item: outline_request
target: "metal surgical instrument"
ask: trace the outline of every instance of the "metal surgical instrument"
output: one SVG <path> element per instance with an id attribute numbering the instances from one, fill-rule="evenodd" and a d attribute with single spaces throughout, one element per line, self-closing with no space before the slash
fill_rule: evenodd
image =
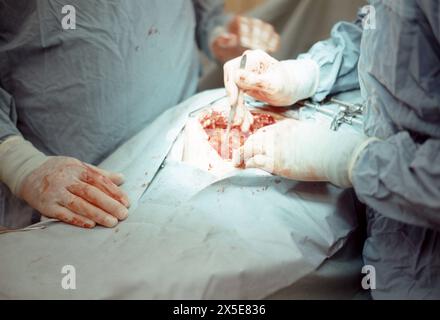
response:
<path id="1" fill-rule="evenodd" d="M 243 90 L 239 89 L 238 94 L 237 100 L 233 105 L 232 103 L 231 107 L 228 120 L 225 145 L 228 146 L 229 144 L 229 140 L 230 132 L 232 125 L 232 123 L 235 117 L 239 101 L 244 101 L 243 97 L 244 93 Z M 245 69 L 247 61 L 247 56 L 243 55 L 240 62 L 240 69 Z"/>

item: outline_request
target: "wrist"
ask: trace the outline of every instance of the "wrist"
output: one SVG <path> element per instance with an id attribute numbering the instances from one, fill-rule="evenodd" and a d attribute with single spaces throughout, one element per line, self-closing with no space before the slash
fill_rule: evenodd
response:
<path id="1" fill-rule="evenodd" d="M 27 176 L 46 161 L 49 158 L 39 151 L 29 142 L 25 140 L 20 136 L 12 136 L 0 144 L 0 181 L 6 184 L 14 195 L 19 196 L 20 189 L 23 182 Z"/>
<path id="2" fill-rule="evenodd" d="M 327 181 L 341 188 L 348 188 L 352 187 L 352 180 L 351 178 L 353 167 L 362 152 L 375 139 L 367 138 L 364 134 L 352 132 L 345 132 L 341 130 L 335 131 L 320 126 L 309 133 L 314 136 L 314 141 L 310 144 L 315 151 L 315 157 L 313 158 L 317 163 L 316 167 L 321 169 Z"/>
<path id="3" fill-rule="evenodd" d="M 287 71 L 289 79 L 288 84 L 290 88 L 292 96 L 292 104 L 305 99 L 312 97 L 316 92 L 319 84 L 320 70 L 319 66 L 314 60 L 310 59 L 300 59 L 298 60 L 287 60 L 281 62 Z"/>
<path id="4" fill-rule="evenodd" d="M 372 137 L 374 138 L 369 138 L 364 141 L 355 148 L 350 159 L 349 158 L 348 167 L 348 178 L 350 182 L 351 185 L 353 181 L 353 174 L 354 168 L 362 153 L 371 143 L 378 141 L 381 141 L 377 138 Z"/>

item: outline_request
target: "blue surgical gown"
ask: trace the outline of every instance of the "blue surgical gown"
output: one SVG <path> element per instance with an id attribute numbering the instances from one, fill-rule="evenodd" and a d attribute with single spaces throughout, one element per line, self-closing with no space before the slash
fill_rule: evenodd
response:
<path id="1" fill-rule="evenodd" d="M 209 35 L 215 26 L 223 24 L 226 18 L 223 14 L 223 1 L 213 0 L 186 0 L 182 1 L 160 0 L 131 0 L 125 1 L 103 0 L 0 0 L 0 141 L 11 135 L 21 134 L 47 155 L 61 155 L 74 157 L 89 163 L 97 164 L 162 112 L 195 93 L 200 70 L 198 48 L 209 54 L 208 45 Z M 28 213 L 31 209 L 12 195 L 4 184 L 0 183 L 0 226 L 18 227 L 30 224 Z M 76 29 L 63 29 L 63 19 L 72 11 L 62 11 L 65 5 L 74 6 L 76 15 Z"/>
<path id="2" fill-rule="evenodd" d="M 440 299 L 440 0 L 371 0 L 370 6 L 361 10 L 357 21 L 353 23 L 341 22 L 334 26 L 330 39 L 318 43 L 307 53 L 299 58 L 313 58 L 321 67 L 321 81 L 314 99 L 320 102 L 329 95 L 343 91 L 360 88 L 366 109 L 364 130 L 368 136 L 377 137 L 380 141 L 370 144 L 360 157 L 354 168 L 353 185 L 359 199 L 367 205 L 367 238 L 364 246 L 363 255 L 365 264 L 376 267 L 376 289 L 371 291 L 373 298 L 382 299 L 406 298 L 413 299 Z"/>

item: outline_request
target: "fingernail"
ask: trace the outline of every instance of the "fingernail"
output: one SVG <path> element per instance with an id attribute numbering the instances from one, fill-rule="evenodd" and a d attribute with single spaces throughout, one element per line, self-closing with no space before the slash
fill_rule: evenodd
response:
<path id="1" fill-rule="evenodd" d="M 125 197 L 123 198 L 122 199 L 122 204 L 127 208 L 131 207 L 130 206 L 130 202 L 128 198 L 129 197 Z"/>
<path id="2" fill-rule="evenodd" d="M 106 225 L 111 228 L 117 225 L 118 223 L 118 219 L 114 218 L 116 217 L 111 216 L 107 216 L 105 219 Z"/>
<path id="3" fill-rule="evenodd" d="M 110 180 L 116 185 L 119 186 L 123 184 L 125 179 L 124 180 L 124 175 L 120 173 L 111 173 L 109 176 Z"/>
<path id="4" fill-rule="evenodd" d="M 119 215 L 120 219 L 119 217 L 119 220 L 125 220 L 128 216 L 128 211 L 129 213 L 128 209 L 124 208 L 125 209 L 122 209 Z"/>
<path id="5" fill-rule="evenodd" d="M 89 229 L 91 229 L 95 227 L 97 225 L 95 223 L 91 224 L 87 223 L 82 227 Z"/>

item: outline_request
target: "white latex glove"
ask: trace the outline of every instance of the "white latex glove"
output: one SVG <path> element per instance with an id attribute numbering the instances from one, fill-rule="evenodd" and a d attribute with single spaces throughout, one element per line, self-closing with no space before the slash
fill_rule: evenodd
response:
<path id="1" fill-rule="evenodd" d="M 224 65 L 224 82 L 228 97 L 231 105 L 237 104 L 237 108 L 235 117 L 233 120 L 233 126 L 240 126 L 243 132 L 247 132 L 253 123 L 253 116 L 244 104 L 244 95 L 239 93 L 241 88 L 237 87 L 236 79 L 240 66 L 242 57 L 239 57 L 230 61 Z M 252 73 L 259 73 L 264 72 L 273 64 L 277 61 L 261 50 L 256 50 L 254 51 L 247 51 L 242 55 L 246 55 L 246 65 L 245 70 Z"/>
<path id="2" fill-rule="evenodd" d="M 47 157 L 22 138 L 17 136 L 7 140 L 0 145 L 0 180 L 8 185 L 12 192 L 46 217 L 58 219 L 67 223 L 86 228 L 92 228 L 97 224 L 107 227 L 114 227 L 121 220 L 125 219 L 128 214 L 129 201 L 127 195 L 117 186 L 123 183 L 123 175 L 111 173 L 87 164 L 73 158 L 65 157 Z"/>
<path id="3" fill-rule="evenodd" d="M 317 89 L 319 82 L 319 67 L 315 61 L 309 59 L 278 61 L 266 53 L 260 50 L 245 51 L 247 58 L 247 65 L 245 70 L 240 70 L 240 57 L 226 63 L 224 67 L 224 77 L 225 87 L 232 103 L 237 101 L 239 88 L 243 90 L 249 95 L 257 99 L 265 102 L 273 106 L 289 106 L 299 101 L 313 96 Z"/>
<path id="4" fill-rule="evenodd" d="M 272 25 L 256 18 L 241 16 L 235 16 L 231 21 L 227 27 L 217 27 L 211 36 L 211 50 L 214 56 L 219 62 L 224 63 L 229 60 L 239 56 L 247 49 L 259 49 L 271 53 L 275 52 L 280 47 L 280 37 Z"/>
<path id="5" fill-rule="evenodd" d="M 363 135 L 348 132 L 330 130 L 317 123 L 292 120 L 285 120 L 274 125 L 261 129 L 249 138 L 240 150 L 240 159 L 233 159 L 236 165 L 244 163 L 247 168 L 259 168 L 274 174 L 297 181 L 328 181 L 340 187 L 351 187 L 351 175 L 352 169 L 362 150 L 375 139 L 370 139 Z"/>

